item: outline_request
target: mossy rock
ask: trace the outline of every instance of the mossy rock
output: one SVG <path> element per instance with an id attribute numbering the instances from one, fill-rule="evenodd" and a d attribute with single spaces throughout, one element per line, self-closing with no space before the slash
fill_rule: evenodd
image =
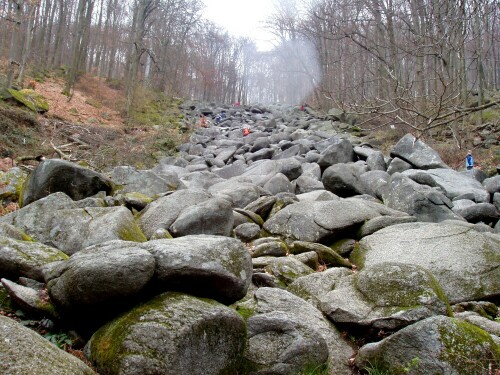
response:
<path id="1" fill-rule="evenodd" d="M 46 98 L 42 95 L 30 89 L 23 89 L 18 91 L 13 89 L 8 89 L 9 93 L 19 102 L 23 104 L 30 109 L 35 112 L 40 113 L 44 113 L 49 110 L 49 106 Z"/>
<path id="2" fill-rule="evenodd" d="M 19 168 L 11 168 L 10 170 L 4 173 L 0 171 L 0 200 L 2 199 L 9 198 L 13 200 L 17 200 L 20 198 L 22 187 L 27 178 L 27 174 Z"/>
<path id="3" fill-rule="evenodd" d="M 0 283 L 0 309 L 3 310 L 13 310 L 12 302 L 6 289 Z"/>
<path id="4" fill-rule="evenodd" d="M 180 374 L 230 375 L 237 373 L 237 368 L 245 346 L 246 338 L 246 326 L 243 319 L 232 309 L 209 299 L 202 299 L 178 293 L 169 292 L 158 296 L 142 305 L 138 306 L 105 325 L 94 334 L 87 347 L 90 359 L 94 361 L 100 373 L 112 374 L 131 373 L 160 373 L 167 375 Z"/>
<path id="5" fill-rule="evenodd" d="M 441 316 L 435 316 L 406 327 L 392 335 L 378 342 L 365 345 L 359 350 L 356 361 L 359 368 L 368 369 L 373 368 L 373 364 L 377 364 L 377 369 L 385 369 L 385 373 L 397 375 L 410 374 L 420 375 L 435 374 L 452 374 L 463 375 L 488 373 L 488 368 L 496 368 L 500 360 L 500 347 L 487 332 L 471 324 L 452 318 Z"/>

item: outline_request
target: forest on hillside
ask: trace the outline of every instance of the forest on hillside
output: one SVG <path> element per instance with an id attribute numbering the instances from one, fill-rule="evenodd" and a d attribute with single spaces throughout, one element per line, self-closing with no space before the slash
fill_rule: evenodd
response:
<path id="1" fill-rule="evenodd" d="M 45 72 L 60 68 L 66 79 L 65 93 L 70 97 L 79 76 L 83 73 L 90 73 L 122 86 L 126 92 L 127 112 L 132 107 L 139 88 L 154 89 L 169 96 L 225 103 L 306 103 L 324 109 L 336 107 L 348 112 L 367 115 L 378 124 L 401 124 L 420 132 L 446 127 L 454 131 L 472 113 L 481 113 L 476 121 L 492 120 L 482 111 L 499 104 L 500 74 L 500 8 L 496 0 L 277 0 L 274 13 L 265 24 L 276 37 L 274 50 L 261 52 L 250 38 L 233 38 L 225 30 L 203 18 L 203 0 L 0 0 L 0 56 L 5 72 L 1 82 L 4 87 L 24 87 L 28 75 L 42 80 Z"/>

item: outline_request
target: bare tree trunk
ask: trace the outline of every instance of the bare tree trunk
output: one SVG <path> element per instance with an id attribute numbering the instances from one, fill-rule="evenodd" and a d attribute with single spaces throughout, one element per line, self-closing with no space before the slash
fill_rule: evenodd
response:
<path id="1" fill-rule="evenodd" d="M 112 47 L 110 52 L 108 69 L 107 74 L 107 78 L 110 79 L 114 77 L 114 71 L 117 49 L 117 45 L 115 40 L 114 40 L 110 43 L 112 43 Z M 118 13 L 116 9 L 118 4 L 117 0 L 110 0 L 110 1 L 107 6 L 111 6 L 111 1 L 113 1 L 113 18 L 112 27 L 113 33 L 114 35 L 118 34 L 117 25 L 118 17 Z"/>
<path id="2" fill-rule="evenodd" d="M 54 22 L 57 6 L 56 2 L 55 0 L 52 4 L 50 15 L 50 19 L 48 23 L 48 27 L 46 41 L 43 51 L 43 55 L 42 64 L 43 69 L 47 69 L 50 65 L 49 62 L 49 58 L 51 49 L 52 39 L 54 27 Z"/>
<path id="3" fill-rule="evenodd" d="M 58 24 L 55 37 L 53 53 L 50 66 L 52 67 L 56 67 L 60 66 L 61 62 L 61 47 L 63 39 L 66 20 L 65 1 L 63 0 L 59 0 Z"/>
<path id="4" fill-rule="evenodd" d="M 28 16 L 25 22 L 26 29 L 25 30 L 25 37 L 24 46 L 22 51 L 22 55 L 19 75 L 16 82 L 17 85 L 22 86 L 24 80 L 24 76 L 28 57 L 31 51 L 32 36 L 31 33 L 33 27 L 32 23 L 34 14 L 36 9 L 36 5 L 28 5 L 29 9 L 28 10 Z"/>
<path id="5" fill-rule="evenodd" d="M 16 68 L 20 66 L 19 59 L 20 45 L 19 47 L 20 31 L 21 22 L 23 14 L 23 9 L 24 1 L 17 1 L 11 0 L 10 2 L 14 10 L 13 29 L 12 33 L 8 64 L 7 71 L 6 88 L 10 88 L 14 79 Z"/>
<path id="6" fill-rule="evenodd" d="M 151 13 L 156 7 L 155 0 L 136 0 L 136 3 L 132 27 L 132 35 L 129 59 L 129 66 L 127 84 L 127 96 L 126 111 L 129 116 L 133 101 L 137 83 L 137 77 L 140 59 L 143 54 L 146 50 L 143 43 L 146 30 L 146 22 Z"/>
<path id="7" fill-rule="evenodd" d="M 67 96 L 71 99 L 72 92 L 76 81 L 77 74 L 82 56 L 82 47 L 85 30 L 86 11 L 88 4 L 88 0 L 79 0 L 76 17 L 76 30 L 75 35 L 73 40 L 73 44 L 71 58 L 71 62 L 68 73 L 67 77 L 66 84 L 64 91 Z"/>
<path id="8" fill-rule="evenodd" d="M 42 21 L 39 32 L 35 47 L 37 59 L 36 60 L 36 67 L 35 65 L 36 70 L 43 70 L 45 63 L 43 54 L 44 52 L 44 46 L 49 16 L 51 5 L 50 0 L 45 0 L 43 4 L 40 4 L 41 18 Z"/>

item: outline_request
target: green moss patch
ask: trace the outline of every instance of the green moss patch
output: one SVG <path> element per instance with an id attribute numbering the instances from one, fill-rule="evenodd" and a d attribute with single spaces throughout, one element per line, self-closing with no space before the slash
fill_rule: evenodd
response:
<path id="1" fill-rule="evenodd" d="M 461 373 L 477 374 L 482 373 L 482 369 L 487 372 L 490 364 L 500 363 L 500 346 L 496 344 L 488 333 L 481 329 L 467 322 L 454 319 L 452 325 L 441 326 L 439 330 L 443 346 L 440 357 L 443 360 L 452 363 L 453 367 L 461 370 Z"/>
<path id="2" fill-rule="evenodd" d="M 29 89 L 24 89 L 19 91 L 12 89 L 8 89 L 9 93 L 13 96 L 13 98 L 27 107 L 33 111 L 39 113 L 44 113 L 49 110 L 49 106 L 46 98 L 42 95 L 33 90 Z"/>

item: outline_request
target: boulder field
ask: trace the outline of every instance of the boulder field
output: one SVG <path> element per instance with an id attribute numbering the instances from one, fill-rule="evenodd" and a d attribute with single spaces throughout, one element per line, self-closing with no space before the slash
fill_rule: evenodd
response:
<path id="1" fill-rule="evenodd" d="M 456 171 L 448 167 L 430 146 L 408 133 L 386 155 L 377 148 L 377 141 L 362 138 L 338 117 L 280 105 L 231 107 L 188 103 L 181 107 L 189 118 L 218 117 L 217 124 L 194 129 L 189 142 L 178 146 L 178 155 L 162 158 L 152 169 L 140 170 L 131 166 L 118 166 L 106 172 L 92 171 L 73 163 L 57 159 L 43 160 L 29 175 L 15 167 L 0 173 L 0 199 L 19 200 L 22 208 L 0 218 L 0 304 L 9 304 L 31 316 L 78 335 L 91 368 L 12 319 L 0 315 L 0 372 L 16 374 L 182 374 L 326 374 L 345 375 L 378 371 L 391 374 L 494 374 L 500 370 L 500 325 L 497 305 L 500 301 L 500 175 L 487 178 L 480 170 Z"/>

